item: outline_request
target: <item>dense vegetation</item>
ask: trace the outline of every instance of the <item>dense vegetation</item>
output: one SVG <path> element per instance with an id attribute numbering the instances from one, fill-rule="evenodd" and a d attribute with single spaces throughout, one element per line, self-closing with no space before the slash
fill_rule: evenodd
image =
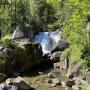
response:
<path id="1" fill-rule="evenodd" d="M 0 30 L 4 33 L 3 35 L 9 34 L 14 31 L 17 26 L 19 26 L 20 29 L 24 30 L 27 28 L 31 29 L 35 31 L 39 31 L 41 30 L 43 31 L 49 29 L 53 30 L 51 29 L 59 28 L 62 32 L 63 38 L 67 39 L 69 42 L 69 48 L 68 48 L 63 52 L 62 57 L 63 58 L 69 55 L 70 56 L 72 60 L 72 64 L 74 64 L 78 61 L 82 59 L 85 66 L 85 68 L 90 65 L 89 62 L 90 64 L 90 26 L 89 24 L 89 29 L 87 29 L 87 25 L 90 21 L 90 0 L 0 0 Z M 2 42 L 6 44 L 9 38 L 11 37 L 7 36 L 3 38 L 2 37 Z M 88 16 L 88 20 L 87 18 Z"/>

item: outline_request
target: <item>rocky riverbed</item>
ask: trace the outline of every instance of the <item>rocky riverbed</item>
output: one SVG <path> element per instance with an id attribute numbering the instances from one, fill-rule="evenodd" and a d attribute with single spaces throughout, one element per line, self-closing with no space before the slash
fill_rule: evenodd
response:
<path id="1" fill-rule="evenodd" d="M 60 35 L 59 31 L 51 32 L 44 32 L 37 34 L 41 36 L 37 36 L 36 41 L 33 40 L 34 37 L 30 31 L 27 31 L 27 33 L 22 31 L 16 30 L 13 34 L 10 43 L 11 46 L 9 47 L 0 46 L 0 82 L 1 82 L 0 86 L 0 90 L 90 90 L 89 84 L 90 78 L 90 71 L 89 69 L 86 76 L 83 76 L 85 77 L 79 75 L 79 73 L 78 73 L 82 65 L 82 61 L 77 62 L 75 65 L 71 66 L 70 63 L 70 58 L 69 56 L 64 58 L 62 61 L 61 56 L 62 51 L 66 49 L 68 47 L 69 43 L 65 40 L 60 38 L 58 40 L 58 38 Z"/>

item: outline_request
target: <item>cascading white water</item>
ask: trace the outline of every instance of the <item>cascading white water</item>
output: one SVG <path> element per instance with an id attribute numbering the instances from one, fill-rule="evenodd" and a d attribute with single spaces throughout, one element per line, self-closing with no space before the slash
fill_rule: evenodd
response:
<path id="1" fill-rule="evenodd" d="M 43 32 L 38 32 L 40 33 L 36 34 L 35 39 L 35 41 L 37 41 L 41 44 L 43 53 L 43 55 L 50 53 L 54 47 L 58 44 L 61 38 L 61 35 L 59 30 L 55 31 Z"/>

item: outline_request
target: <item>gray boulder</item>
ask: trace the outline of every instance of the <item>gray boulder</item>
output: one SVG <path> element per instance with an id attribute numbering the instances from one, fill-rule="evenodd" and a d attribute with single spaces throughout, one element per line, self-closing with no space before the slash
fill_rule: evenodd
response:
<path id="1" fill-rule="evenodd" d="M 79 85 L 73 85 L 72 88 L 74 90 L 81 90 Z"/>
<path id="2" fill-rule="evenodd" d="M 13 60 L 12 62 L 14 54 L 12 49 L 6 48 L 2 48 L 4 49 L 0 50 L 0 73 L 3 73 L 8 72 L 8 69 L 9 71 L 12 67 Z"/>
<path id="3" fill-rule="evenodd" d="M 63 39 L 61 39 L 57 45 L 56 43 L 56 45 L 51 52 L 52 53 L 58 51 L 62 51 L 66 49 L 69 45 L 68 41 Z"/>
<path id="4" fill-rule="evenodd" d="M 33 66 L 34 66 L 40 63 L 41 61 L 42 53 L 42 49 L 39 43 L 35 42 L 33 42 L 33 35 L 29 33 L 29 30 L 27 30 L 24 32 L 25 31 L 16 30 L 12 36 L 12 39 L 10 43 L 11 43 L 12 47 L 7 48 L 3 47 L 0 47 L 0 72 L 3 73 L 12 73 L 13 71 L 17 72 L 21 72 L 27 70 Z"/>
<path id="5" fill-rule="evenodd" d="M 56 62 L 60 61 L 60 57 L 61 53 L 62 52 L 58 51 L 50 54 L 49 55 L 51 61 L 56 61 Z"/>
<path id="6" fill-rule="evenodd" d="M 15 49 L 16 53 L 15 59 L 16 65 L 17 70 L 23 71 L 27 70 L 33 66 L 34 66 L 40 63 L 41 62 L 42 50 L 41 46 L 37 43 L 30 43 L 32 44 L 28 44 L 20 45 L 20 47 L 24 47 L 24 49 L 18 47 L 17 49 L 16 47 L 16 51 Z"/>
<path id="7" fill-rule="evenodd" d="M 34 33 L 33 34 L 32 30 L 27 29 L 23 30 L 19 30 L 21 29 L 17 27 L 13 34 L 12 35 L 12 40 L 22 39 L 26 39 L 27 38 L 31 40 L 29 41 L 33 41 Z"/>
<path id="8" fill-rule="evenodd" d="M 54 68 L 60 68 L 60 63 L 62 62 L 56 62 L 58 63 L 54 63 Z"/>
<path id="9" fill-rule="evenodd" d="M 73 87 L 71 86 L 75 85 L 75 80 L 70 80 L 66 82 L 66 85 L 70 87 Z"/>
<path id="10" fill-rule="evenodd" d="M 52 83 L 57 85 L 61 85 L 61 83 L 59 79 L 60 78 L 54 78 L 53 80 L 52 78 Z"/>
<path id="11" fill-rule="evenodd" d="M 20 30 L 15 30 L 13 34 L 12 35 L 12 39 L 24 38 L 24 33 Z"/>
<path id="12" fill-rule="evenodd" d="M 82 65 L 82 61 L 79 61 L 76 63 L 77 64 L 72 67 L 69 67 L 68 71 L 67 72 L 67 76 L 71 79 L 74 77 L 78 76 L 79 73 L 79 69 L 80 70 Z"/>
<path id="13" fill-rule="evenodd" d="M 20 90 L 17 86 L 11 85 L 6 85 L 3 87 L 4 88 L 0 90 Z"/>
<path id="14" fill-rule="evenodd" d="M 13 85 L 19 88 L 19 90 L 33 90 L 35 89 L 26 82 L 25 81 L 22 77 L 19 76 L 12 81 L 12 85 Z"/>

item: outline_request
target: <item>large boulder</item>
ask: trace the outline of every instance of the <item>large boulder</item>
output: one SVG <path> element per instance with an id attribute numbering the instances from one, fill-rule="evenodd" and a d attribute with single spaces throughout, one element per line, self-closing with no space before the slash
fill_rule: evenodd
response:
<path id="1" fill-rule="evenodd" d="M 20 77 L 14 78 L 16 79 L 12 78 L 14 79 L 11 78 L 7 79 L 4 83 L 0 84 L 0 90 L 35 90 L 35 88 L 26 82 L 23 78 L 19 76 Z"/>
<path id="2" fill-rule="evenodd" d="M 79 72 L 80 68 L 81 70 L 82 65 L 82 61 L 78 61 L 73 67 L 69 67 L 67 72 L 67 76 L 71 79 L 74 77 L 78 76 Z"/>
<path id="3" fill-rule="evenodd" d="M 8 70 L 10 70 L 12 66 L 13 60 L 13 58 L 14 54 L 12 49 L 6 48 L 2 46 L 0 46 L 1 47 L 3 48 L 0 48 L 0 73 L 8 72 Z"/>
<path id="4" fill-rule="evenodd" d="M 18 38 L 13 38 L 12 40 L 12 44 L 16 46 L 14 52 L 15 50 L 15 55 L 14 60 L 15 64 L 14 67 L 16 70 L 17 72 L 17 70 L 21 72 L 22 71 L 26 70 L 35 65 L 40 63 L 41 61 L 42 53 L 42 49 L 39 43 L 37 42 L 33 42 L 33 32 L 29 30 L 25 30 L 21 31 L 20 30 L 16 31 L 18 32 L 19 31 L 23 33 L 21 38 L 21 35 L 20 34 L 19 36 L 17 32 L 16 34 L 15 37 L 17 34 Z"/>
<path id="5" fill-rule="evenodd" d="M 68 41 L 63 39 L 62 39 L 58 42 L 59 43 L 55 45 L 57 46 L 54 46 L 53 51 L 52 49 L 51 53 L 58 51 L 62 51 L 66 49 L 69 45 Z"/>
<path id="6" fill-rule="evenodd" d="M 24 71 L 30 68 L 31 67 L 36 65 L 40 63 L 41 61 L 42 51 L 41 46 L 37 43 L 33 43 L 25 44 L 21 43 L 23 44 L 18 45 L 15 50 L 16 54 L 15 55 L 15 59 L 14 57 L 15 61 L 15 65 L 16 63 L 15 68 L 20 71 Z"/>
<path id="7" fill-rule="evenodd" d="M 26 39 L 27 38 L 31 40 L 29 41 L 33 41 L 34 33 L 33 34 L 32 30 L 27 29 L 25 30 L 21 30 L 17 27 L 13 34 L 12 35 L 12 40 L 15 40 L 20 39 L 18 40 L 22 39 Z"/>
<path id="8" fill-rule="evenodd" d="M 12 35 L 12 39 L 19 39 L 17 38 L 21 39 L 19 38 L 24 38 L 24 33 L 20 30 L 15 30 L 13 34 Z"/>
<path id="9" fill-rule="evenodd" d="M 51 61 L 57 62 L 60 61 L 61 52 L 59 51 L 52 53 L 47 56 L 49 56 Z"/>
<path id="10" fill-rule="evenodd" d="M 5 73 L 13 73 L 13 71 L 17 72 L 21 72 L 27 70 L 33 66 L 34 66 L 40 63 L 41 61 L 42 53 L 42 49 L 39 43 L 35 42 L 33 42 L 33 35 L 29 33 L 29 30 L 23 31 L 18 30 L 14 31 L 14 32 L 12 36 L 12 39 L 10 43 L 11 43 L 12 47 L 6 48 L 2 46 L 0 46 L 0 72 Z"/>

